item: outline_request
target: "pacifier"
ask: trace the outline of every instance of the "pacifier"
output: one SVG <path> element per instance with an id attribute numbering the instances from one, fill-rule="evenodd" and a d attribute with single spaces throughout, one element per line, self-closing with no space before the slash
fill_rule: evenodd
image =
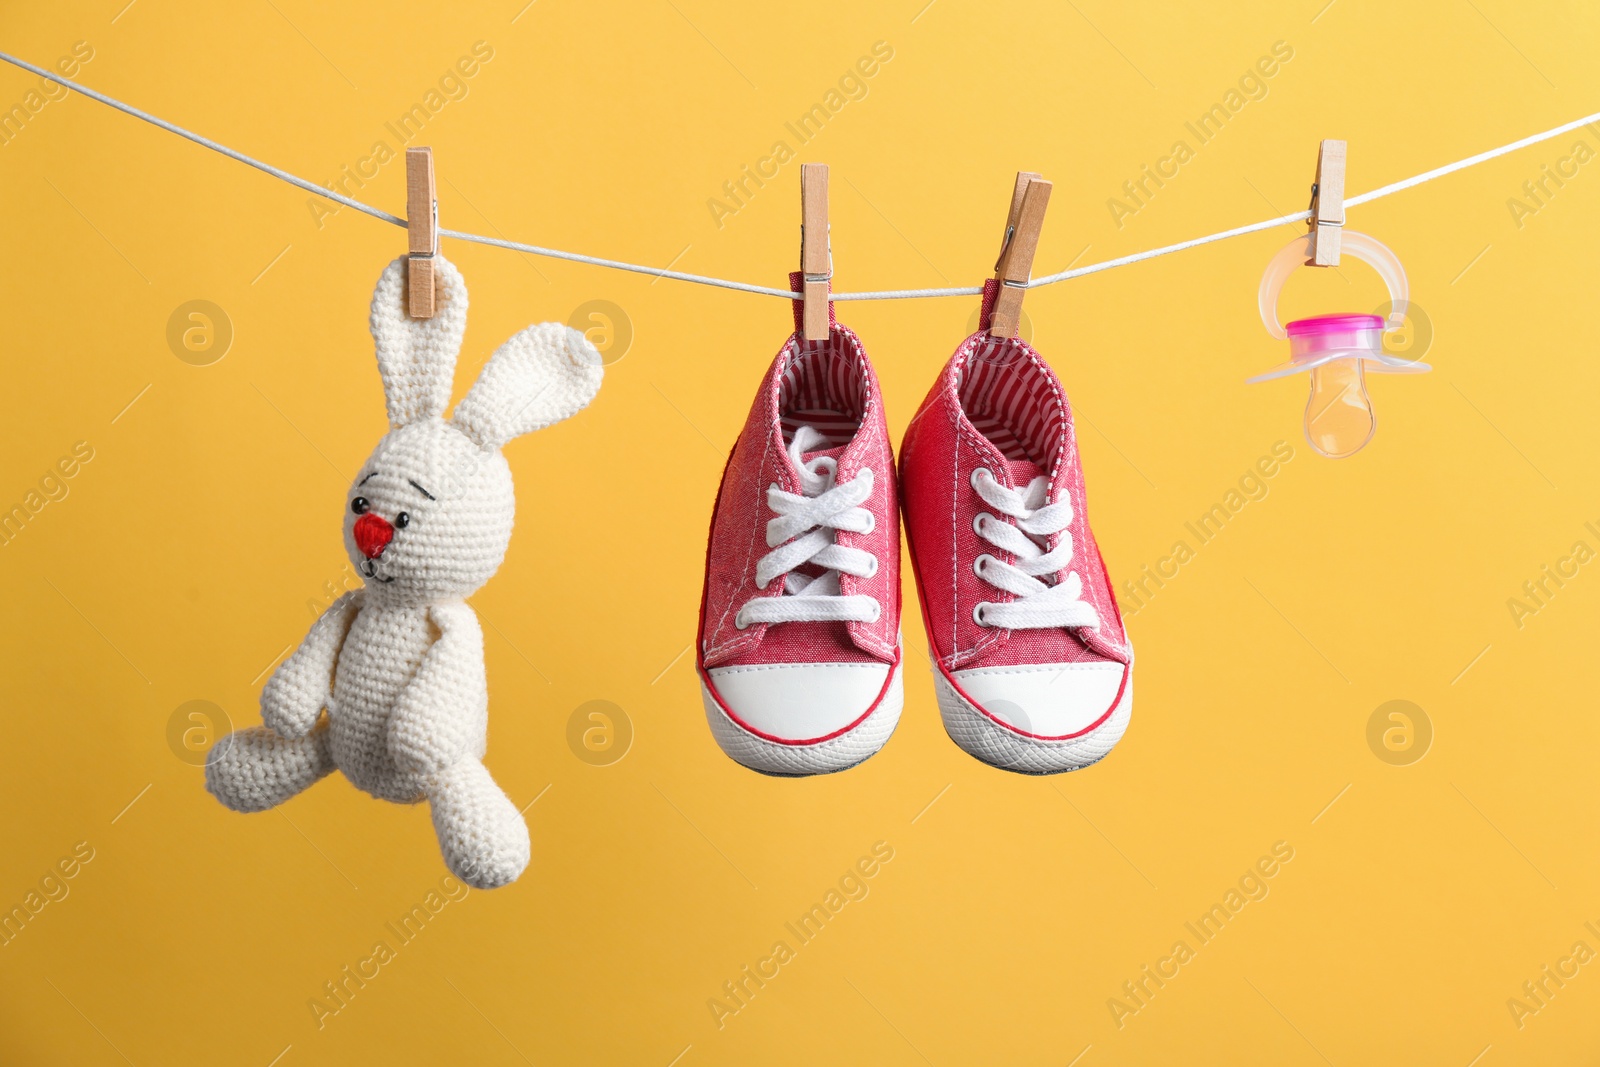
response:
<path id="1" fill-rule="evenodd" d="M 1305 437 L 1316 452 L 1330 458 L 1347 458 L 1363 448 L 1375 433 L 1376 419 L 1366 387 L 1365 373 L 1422 373 L 1433 369 L 1429 365 L 1383 352 L 1384 333 L 1404 328 L 1408 306 L 1408 287 L 1405 272 L 1393 251 L 1371 236 L 1347 230 L 1342 233 L 1342 252 L 1373 267 L 1386 283 L 1391 300 L 1388 321 L 1375 314 L 1330 314 L 1292 321 L 1285 327 L 1278 321 L 1277 302 L 1287 278 L 1296 267 L 1307 263 L 1314 243 L 1311 233 L 1293 240 L 1271 260 L 1262 279 L 1258 298 L 1261 318 L 1271 336 L 1290 341 L 1290 361 L 1247 380 L 1252 384 L 1308 371 L 1310 378 L 1310 393 L 1304 417 Z"/>

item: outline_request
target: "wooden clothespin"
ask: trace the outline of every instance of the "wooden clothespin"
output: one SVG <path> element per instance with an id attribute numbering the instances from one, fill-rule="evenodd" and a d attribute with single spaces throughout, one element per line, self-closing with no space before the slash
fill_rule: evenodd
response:
<path id="1" fill-rule="evenodd" d="M 803 275 L 802 295 L 803 305 L 803 338 L 808 341 L 825 340 L 829 333 L 829 284 L 832 273 L 831 250 L 828 215 L 828 168 L 826 164 L 806 163 L 801 168 L 802 219 L 801 271 Z"/>
<path id="2" fill-rule="evenodd" d="M 436 314 L 434 257 L 438 250 L 438 222 L 435 178 L 431 148 L 421 147 L 406 149 L 407 197 L 407 221 L 409 248 L 407 267 L 408 311 L 411 318 L 430 319 Z"/>
<path id="3" fill-rule="evenodd" d="M 1311 257 L 1306 261 L 1308 266 L 1337 266 L 1340 261 L 1342 228 L 1345 222 L 1344 193 L 1347 143 L 1342 140 L 1324 140 L 1320 143 L 1315 181 L 1313 185 L 1308 223 L 1311 236 Z"/>
<path id="4" fill-rule="evenodd" d="M 1018 333 L 1023 296 L 1031 277 L 1031 268 L 1041 232 L 1043 220 L 1053 185 L 1035 172 L 1018 172 L 1001 251 L 996 264 L 996 279 L 999 285 L 991 315 L 989 333 L 993 338 L 1013 338 Z"/>

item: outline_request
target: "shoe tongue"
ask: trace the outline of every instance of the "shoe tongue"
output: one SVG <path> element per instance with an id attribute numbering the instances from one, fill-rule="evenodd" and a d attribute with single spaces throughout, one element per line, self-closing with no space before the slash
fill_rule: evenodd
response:
<path id="1" fill-rule="evenodd" d="M 799 453 L 799 463 L 794 463 L 793 438 L 785 454 L 790 464 L 795 468 L 795 476 L 801 480 L 801 490 L 806 496 L 819 495 L 831 482 L 818 482 L 810 487 L 806 487 L 806 482 L 810 476 L 807 472 L 814 474 L 820 473 L 813 465 L 817 460 L 825 458 L 832 459 L 835 470 L 849 444 L 810 450 Z"/>
<path id="2" fill-rule="evenodd" d="M 1028 459 L 1008 459 L 1006 463 L 1007 470 L 1013 485 L 1019 490 L 1026 489 L 1032 480 L 1037 477 L 1047 475 L 1049 471 Z"/>
<path id="3" fill-rule="evenodd" d="M 802 452 L 802 461 L 809 463 L 818 457 L 828 457 L 836 460 L 840 459 L 849 445 L 841 445 L 835 447 L 806 452 Z"/>

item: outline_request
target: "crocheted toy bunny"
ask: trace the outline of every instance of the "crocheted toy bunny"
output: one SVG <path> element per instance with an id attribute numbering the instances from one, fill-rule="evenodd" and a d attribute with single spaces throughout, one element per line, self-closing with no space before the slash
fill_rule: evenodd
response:
<path id="1" fill-rule="evenodd" d="M 509 545 L 515 504 L 511 472 L 499 448 L 512 439 L 572 416 L 594 398 L 604 373 L 599 354 L 579 332 L 552 322 L 528 327 L 499 347 L 449 421 L 443 420 L 466 320 L 467 295 L 458 269 L 436 256 L 439 291 L 435 318 L 414 320 L 405 311 L 403 258 L 390 264 L 375 287 L 370 318 L 391 429 L 360 470 L 344 504 L 345 549 L 367 583 L 337 600 L 318 620 L 298 649 L 277 668 L 261 694 L 262 726 L 239 730 L 215 743 L 206 760 L 206 788 L 227 807 L 242 812 L 264 811 L 288 800 L 337 768 L 357 787 L 381 799 L 407 804 L 427 799 L 446 865 L 473 888 L 494 888 L 516 880 L 530 859 L 529 833 L 518 811 L 486 770 L 487 695 L 482 630 L 465 600 L 496 572 Z"/>

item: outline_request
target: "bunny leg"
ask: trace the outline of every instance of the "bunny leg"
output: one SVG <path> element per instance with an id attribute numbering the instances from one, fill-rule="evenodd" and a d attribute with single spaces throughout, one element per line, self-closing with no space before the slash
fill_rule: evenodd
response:
<path id="1" fill-rule="evenodd" d="M 298 794 L 336 768 L 329 747 L 327 723 L 323 721 L 303 737 L 288 739 L 265 727 L 254 727 L 236 731 L 219 740 L 211 749 L 206 762 L 206 788 L 227 807 L 238 812 L 256 812 L 270 809 Z"/>
<path id="2" fill-rule="evenodd" d="M 472 887 L 482 889 L 496 888 L 514 881 L 528 865 L 531 848 L 527 827 L 516 808 L 479 760 L 467 755 L 445 770 L 428 777 L 425 790 L 431 805 L 432 817 L 445 862 L 453 874 Z"/>

